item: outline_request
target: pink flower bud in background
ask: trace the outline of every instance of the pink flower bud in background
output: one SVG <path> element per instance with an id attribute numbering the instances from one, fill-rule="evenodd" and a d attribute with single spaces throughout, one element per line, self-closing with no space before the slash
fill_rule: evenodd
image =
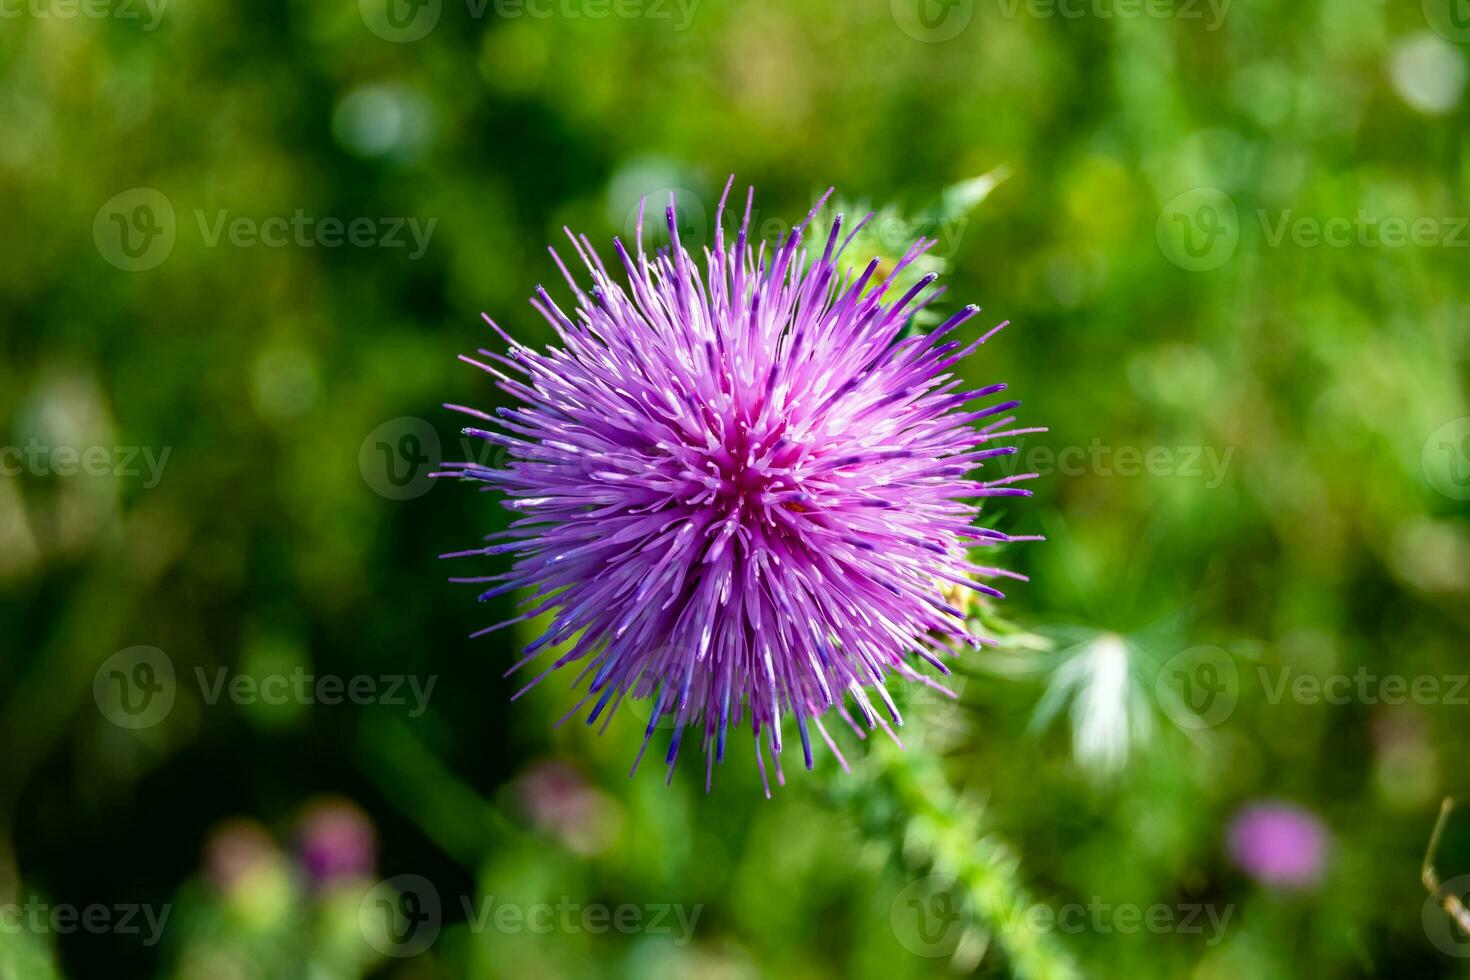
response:
<path id="1" fill-rule="evenodd" d="M 298 832 L 298 851 L 301 864 L 312 885 L 322 886 L 344 878 L 370 877 L 376 866 L 376 832 L 368 816 L 355 804 L 345 799 L 322 798 L 309 805 L 302 817 Z"/>
<path id="2" fill-rule="evenodd" d="M 1275 801 L 1251 803 L 1238 812 L 1231 825 L 1229 833 L 1229 848 L 1233 861 L 1246 873 L 1268 887 L 1296 890 L 1310 888 L 1320 880 L 1326 863 L 1328 843 L 1328 830 L 1316 815 L 1302 807 Z"/>

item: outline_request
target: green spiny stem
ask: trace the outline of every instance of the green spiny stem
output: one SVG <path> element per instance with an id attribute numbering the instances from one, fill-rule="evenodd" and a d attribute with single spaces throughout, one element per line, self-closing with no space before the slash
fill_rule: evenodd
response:
<path id="1" fill-rule="evenodd" d="M 865 827 L 890 838 L 906 867 L 915 872 L 948 875 L 964 885 L 977 923 L 1004 952 L 1013 975 L 1022 980 L 1072 980 L 1083 975 L 1050 929 L 1038 928 L 1029 912 L 1037 905 L 1020 882 L 1019 862 L 1006 845 L 985 829 L 982 806 L 957 794 L 947 782 L 936 759 L 922 753 L 906 752 L 882 740 L 874 744 L 870 758 L 875 768 L 870 787 L 878 793 L 856 791 L 843 794 L 847 803 L 858 808 Z"/>

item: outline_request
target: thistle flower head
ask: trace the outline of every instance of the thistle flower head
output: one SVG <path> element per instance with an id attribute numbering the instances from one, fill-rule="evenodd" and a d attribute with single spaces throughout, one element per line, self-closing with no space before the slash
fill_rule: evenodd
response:
<path id="1" fill-rule="evenodd" d="M 947 674 L 943 659 L 976 642 L 952 588 L 1003 597 L 987 580 L 1014 573 L 972 562 L 971 549 L 1022 539 L 973 525 L 981 497 L 1023 495 L 1015 475 L 981 483 L 971 476 L 987 459 L 1015 451 L 995 444 L 1011 430 L 1013 401 L 996 401 L 1005 384 L 967 389 L 955 366 L 998 330 L 965 338 L 975 307 L 966 307 L 926 333 L 906 335 L 906 327 L 940 292 L 929 274 L 895 297 L 891 288 L 933 243 L 919 240 L 882 276 L 877 258 L 858 270 L 841 264 L 853 235 L 840 214 L 809 248 L 805 234 L 827 197 L 776 247 L 755 246 L 749 235 L 752 191 L 732 242 L 723 227 L 728 185 L 701 266 L 680 243 L 672 199 L 665 213 L 671 246 L 645 254 L 641 211 L 632 254 L 614 239 L 620 283 L 584 236 L 567 234 L 592 283 L 585 291 L 556 257 L 576 304 L 570 315 L 541 287 L 531 304 L 552 326 L 561 344 L 541 352 L 519 344 L 485 318 L 511 349 L 462 359 L 488 373 L 520 405 L 490 413 L 448 405 L 480 421 L 464 432 L 507 449 L 508 465 L 448 464 L 445 473 L 498 487 L 515 518 L 489 547 L 453 555 L 514 554 L 512 571 L 463 581 L 498 582 L 480 598 L 526 589 L 524 614 L 482 632 L 557 610 L 518 668 L 557 644 L 570 644 L 527 688 L 557 668 L 575 666 L 589 725 L 630 699 L 646 702 L 644 751 L 661 722 L 673 730 L 666 758 L 671 771 L 687 731 L 698 733 L 709 767 L 723 759 L 729 728 L 749 721 L 764 782 L 763 732 L 781 778 L 782 720 L 793 715 L 808 769 L 812 764 L 810 724 L 842 760 L 821 716 L 834 710 L 862 735 L 847 706 L 848 698 L 869 729 L 902 721 L 883 683 L 893 675 L 932 684 L 920 663 Z"/>
<path id="2" fill-rule="evenodd" d="M 1232 820 L 1229 832 L 1229 852 L 1240 867 L 1263 884 L 1280 889 L 1306 889 L 1318 883 L 1326 866 L 1329 838 L 1327 830 L 1317 815 L 1303 807 L 1276 801 L 1258 801 L 1241 809 Z"/>

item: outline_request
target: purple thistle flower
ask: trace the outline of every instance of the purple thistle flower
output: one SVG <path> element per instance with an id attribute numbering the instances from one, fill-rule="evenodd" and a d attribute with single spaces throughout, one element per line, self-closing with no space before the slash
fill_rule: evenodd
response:
<path id="1" fill-rule="evenodd" d="M 298 833 L 298 851 L 301 862 L 311 882 L 316 885 L 325 885 L 344 879 L 371 876 L 376 864 L 377 833 L 369 817 L 355 804 L 347 800 L 326 798 L 314 802 L 303 815 Z"/>
<path id="2" fill-rule="evenodd" d="M 1234 817 L 1229 830 L 1229 850 L 1236 864 L 1261 883 L 1283 889 L 1305 889 L 1317 884 L 1325 868 L 1328 846 L 1328 832 L 1318 817 L 1307 809 L 1287 803 L 1272 801 L 1259 801 L 1246 806 Z"/>
<path id="3" fill-rule="evenodd" d="M 569 317 L 540 286 L 532 303 L 563 343 L 542 353 L 521 345 L 485 317 L 511 351 L 464 358 L 522 404 L 490 415 L 472 408 L 445 406 L 500 428 L 472 427 L 463 431 L 507 450 L 508 464 L 498 469 L 472 462 L 447 464 L 443 473 L 499 487 L 517 519 L 487 547 L 443 556 L 515 555 L 512 572 L 452 581 L 495 584 L 480 599 L 529 588 L 524 614 L 473 634 L 478 636 L 556 609 L 552 623 L 507 675 L 564 640 L 573 644 L 515 697 L 558 668 L 578 663 L 590 725 L 628 699 L 652 701 L 639 761 L 661 719 L 674 728 L 666 759 L 671 774 L 687 727 L 700 731 L 707 772 L 724 757 L 728 728 L 749 716 L 761 778 L 769 790 L 759 736 L 765 731 L 779 780 L 783 715 L 794 715 L 807 768 L 812 766 L 810 722 L 846 770 L 847 765 L 821 718 L 831 709 L 863 737 L 844 700 L 849 697 L 869 729 L 902 721 L 883 681 L 893 674 L 945 690 L 907 658 L 949 673 L 942 658 L 987 641 L 970 633 L 961 589 L 1003 598 L 981 579 L 1024 575 L 971 562 L 970 548 L 1031 539 L 973 526 L 980 497 L 1030 495 L 1010 485 L 1030 473 L 978 483 L 968 477 L 988 459 L 1017 451 L 993 444 L 1002 437 L 1041 429 L 1009 429 L 1016 401 L 974 405 L 1005 390 L 1004 383 L 966 390 L 953 368 L 1006 324 L 965 343 L 950 337 L 979 311 L 970 305 L 925 335 L 904 335 L 911 317 L 941 293 L 931 273 L 891 302 L 886 291 L 935 242 L 919 240 L 881 280 L 877 258 L 859 273 L 838 267 L 843 252 L 865 220 L 844 237 L 838 214 L 815 261 L 803 247 L 804 233 L 831 191 L 771 254 L 749 242 L 752 189 L 733 246 L 723 228 L 727 183 L 702 269 L 680 244 L 672 198 L 665 213 L 672 247 L 646 255 L 640 207 L 634 254 L 612 242 L 628 284 L 617 283 L 586 237 L 566 233 L 593 282 L 585 292 L 552 250 L 577 304 Z"/>

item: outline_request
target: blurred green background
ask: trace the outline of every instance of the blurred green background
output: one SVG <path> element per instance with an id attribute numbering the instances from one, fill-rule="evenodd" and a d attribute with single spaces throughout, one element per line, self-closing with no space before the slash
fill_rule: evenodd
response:
<path id="1" fill-rule="evenodd" d="M 1232 978 L 1466 976 L 1470 942 L 1434 904 L 1418 871 L 1442 797 L 1467 791 L 1470 553 L 1470 113 L 1465 96 L 1470 9 L 1462 0 L 852 0 L 257 0 L 0 0 L 0 977 L 907 977 L 960 975 Z M 445 400 L 491 408 L 504 397 L 453 355 L 494 344 L 480 310 L 534 343 L 551 337 L 525 301 L 537 283 L 567 295 L 545 248 L 567 223 L 606 248 L 647 194 L 679 196 L 687 238 L 704 244 L 728 174 L 757 187 L 757 228 L 774 239 L 826 188 L 883 216 L 858 249 L 885 254 L 932 232 L 951 310 L 968 301 L 1013 324 L 966 367 L 974 381 L 1009 381 L 1031 426 L 1012 472 L 1037 471 L 1036 496 L 989 512 L 993 527 L 1049 537 L 1000 556 L 1033 579 L 978 615 L 1004 642 L 960 665 L 957 702 L 900 691 L 907 751 L 833 732 L 854 772 L 786 753 L 787 784 L 766 801 L 744 738 L 706 793 L 696 753 L 664 784 L 657 758 L 626 779 L 644 724 L 634 709 L 597 732 L 561 718 L 576 701 L 559 677 L 512 705 L 505 671 L 535 630 L 465 636 L 510 614 L 511 598 L 479 606 L 436 554 L 473 546 L 507 519 L 492 498 L 426 475 L 466 451 Z M 1451 813 L 1435 862 L 1450 891 L 1469 889 L 1470 817 Z"/>

